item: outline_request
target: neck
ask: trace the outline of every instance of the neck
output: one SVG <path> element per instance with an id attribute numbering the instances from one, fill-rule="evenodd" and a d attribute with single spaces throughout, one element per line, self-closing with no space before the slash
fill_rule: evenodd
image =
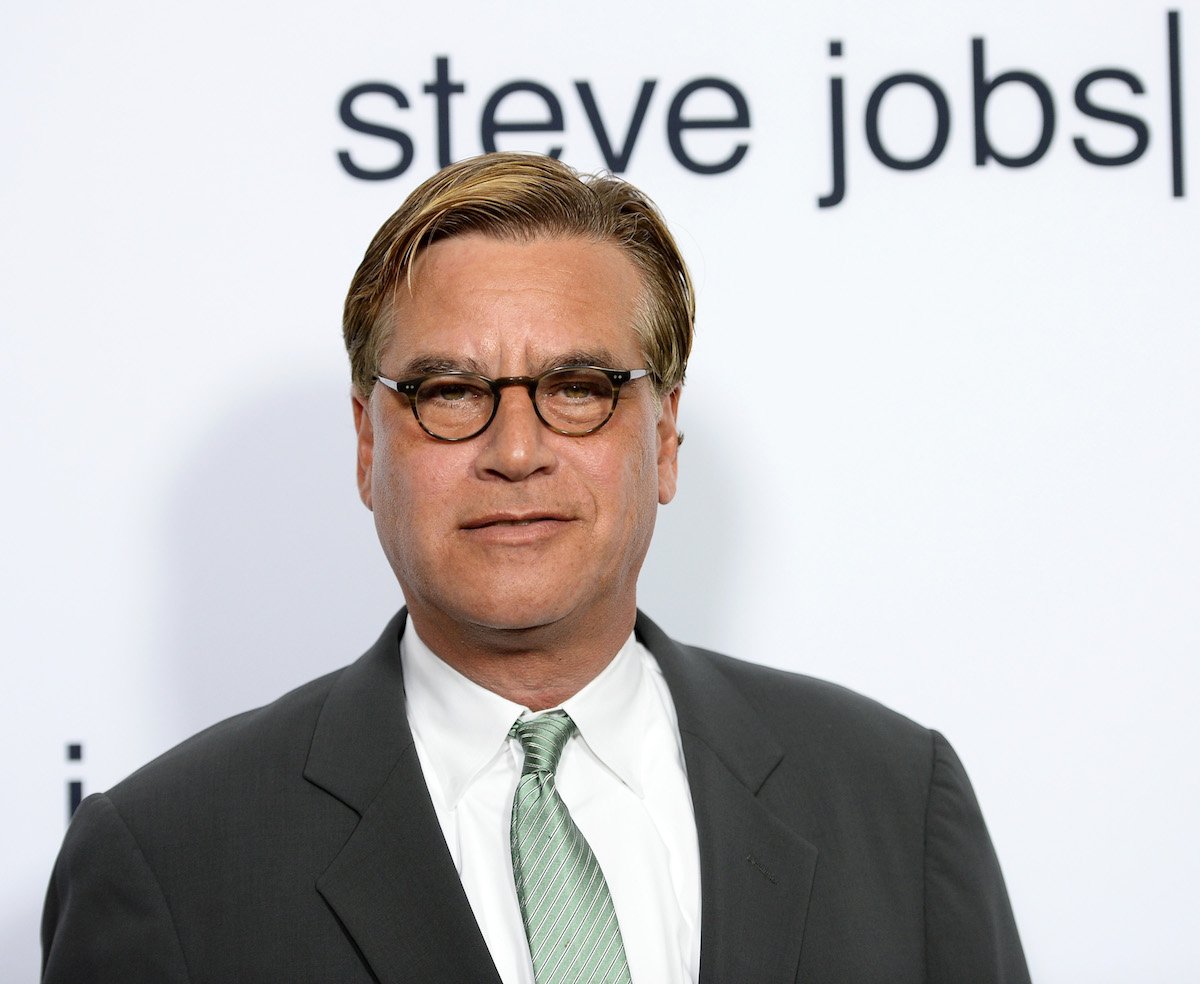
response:
<path id="1" fill-rule="evenodd" d="M 478 685 L 535 712 L 557 706 L 580 691 L 606 668 L 633 630 L 636 610 L 631 608 L 626 619 L 605 619 L 601 626 L 565 626 L 560 623 L 524 628 L 501 628 L 452 622 L 410 609 L 409 616 L 420 638 L 440 659 Z"/>

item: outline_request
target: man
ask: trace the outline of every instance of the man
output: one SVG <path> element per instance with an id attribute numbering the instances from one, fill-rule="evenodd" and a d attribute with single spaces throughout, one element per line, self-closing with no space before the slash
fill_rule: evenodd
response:
<path id="1" fill-rule="evenodd" d="M 676 417 L 694 316 L 691 280 L 659 213 L 636 189 L 613 178 L 585 180 L 552 159 L 496 154 L 451 166 L 419 187 L 373 239 L 345 304 L 361 492 L 408 605 L 357 663 L 191 739 L 78 810 L 52 878 L 44 916 L 45 982 L 293 982 L 784 982 L 1016 982 L 1029 980 L 999 869 L 966 775 L 944 739 L 861 697 L 827 684 L 675 644 L 636 610 L 635 588 L 658 508 L 674 496 L 679 440 Z"/>

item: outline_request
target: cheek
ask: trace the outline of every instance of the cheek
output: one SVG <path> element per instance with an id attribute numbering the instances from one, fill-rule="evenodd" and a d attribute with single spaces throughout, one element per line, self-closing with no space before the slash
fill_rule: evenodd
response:
<path id="1" fill-rule="evenodd" d="M 410 557 L 415 552 L 435 552 L 445 541 L 444 531 L 457 498 L 453 470 L 444 459 L 423 455 L 413 449 L 403 449 L 393 446 L 376 456 L 374 476 L 374 491 L 376 522 L 381 538 L 389 549 Z"/>
<path id="2" fill-rule="evenodd" d="M 609 521 L 624 528 L 625 537 L 617 536 L 618 540 L 638 539 L 638 533 L 652 527 L 658 499 L 658 481 L 655 445 L 640 431 L 630 435 L 628 440 L 621 445 L 619 452 L 606 462 L 595 478 L 603 493 L 603 505 L 607 507 Z"/>

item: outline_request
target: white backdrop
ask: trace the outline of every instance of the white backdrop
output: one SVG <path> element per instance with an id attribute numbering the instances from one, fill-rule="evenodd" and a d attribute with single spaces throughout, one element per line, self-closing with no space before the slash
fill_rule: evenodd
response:
<path id="1" fill-rule="evenodd" d="M 8 9 L 0 39 L 5 152 L 1 160 L 3 361 L 3 646 L 4 878 L 0 887 L 0 977 L 36 978 L 38 908 L 66 819 L 68 782 L 98 791 L 196 729 L 348 661 L 373 639 L 399 598 L 354 489 L 348 384 L 338 328 L 343 291 L 373 230 L 447 150 L 455 158 L 480 152 L 486 123 L 554 122 L 545 92 L 491 96 L 512 81 L 537 82 L 561 108 L 561 130 L 499 130 L 499 148 L 549 150 L 585 170 L 605 164 L 577 82 L 585 82 L 611 145 L 622 148 L 637 99 L 654 82 L 624 173 L 662 205 L 695 269 L 702 314 L 682 412 L 686 434 L 679 499 L 664 510 L 642 585 L 642 605 L 676 637 L 851 685 L 948 734 L 965 760 L 990 823 L 1036 980 L 1049 984 L 1200 980 L 1196 691 L 1200 648 L 1200 334 L 1196 324 L 1200 153 L 1200 3 L 1088 2 L 661 3 L 391 4 L 64 2 Z M 1050 142 L 1033 166 L 976 165 L 975 91 L 1010 70 L 1037 76 L 996 87 L 983 108 L 985 142 L 1010 159 Z M 338 116 L 344 95 L 364 82 L 391 86 L 353 99 L 351 113 L 412 142 L 407 169 L 387 181 L 353 178 L 344 165 L 382 172 L 406 163 L 404 140 L 355 131 Z M 832 195 L 830 79 L 841 80 L 845 134 L 845 194 Z M 936 147 L 938 93 L 948 127 L 941 156 L 922 169 L 887 167 L 879 158 L 918 161 Z M 671 132 L 670 119 L 738 121 L 739 93 L 746 124 Z M 1178 11 L 1178 96 L 1173 99 L 1168 10 Z M 462 93 L 427 93 L 439 56 Z M 730 159 L 741 144 L 746 152 L 722 174 L 692 170 Z M 437 136 L 439 102 L 449 107 L 448 148 Z M 1044 124 L 1037 82 L 1054 107 L 1053 133 Z M 1089 164 L 1086 155 L 1137 158 L 1120 166 Z"/>

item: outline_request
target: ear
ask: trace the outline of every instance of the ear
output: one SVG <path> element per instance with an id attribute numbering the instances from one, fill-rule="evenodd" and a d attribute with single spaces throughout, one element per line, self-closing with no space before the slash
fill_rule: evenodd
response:
<path id="1" fill-rule="evenodd" d="M 678 406 L 682 387 L 677 386 L 663 397 L 661 414 L 657 423 L 659 503 L 664 506 L 673 499 L 676 493 L 678 456 L 680 437 L 678 429 Z"/>
<path id="2" fill-rule="evenodd" d="M 352 406 L 357 439 L 357 483 L 361 499 L 368 509 L 373 509 L 372 490 L 373 464 L 373 428 L 368 400 L 352 393 Z"/>

